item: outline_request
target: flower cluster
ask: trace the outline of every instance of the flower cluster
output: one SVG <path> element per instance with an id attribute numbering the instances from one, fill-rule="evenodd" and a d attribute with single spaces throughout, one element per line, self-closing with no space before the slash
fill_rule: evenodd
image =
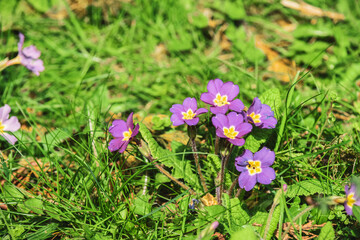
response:
<path id="1" fill-rule="evenodd" d="M 271 129 L 276 127 L 277 121 L 269 105 L 262 104 L 259 98 L 254 98 L 253 102 L 246 112 L 243 102 L 239 99 L 236 99 L 239 93 L 239 86 L 231 82 L 223 82 L 221 79 L 209 80 L 207 87 L 208 92 L 202 93 L 199 99 L 210 106 L 210 111 L 213 115 L 211 121 L 216 130 L 217 137 L 224 139 L 230 143 L 237 146 L 244 146 L 246 135 L 250 133 L 254 127 Z M 248 150 L 238 157 L 235 164 L 237 169 L 241 174 L 239 177 L 239 186 L 247 191 L 251 190 L 257 182 L 264 184 L 269 184 L 275 177 L 275 171 L 270 167 L 275 159 L 275 153 L 264 147 L 258 152 L 254 154 Z M 173 105 L 170 109 L 172 113 L 171 120 L 174 126 L 178 126 L 185 123 L 191 127 L 199 123 L 198 115 L 208 112 L 203 108 L 197 109 L 197 103 L 195 98 L 185 98 L 183 105 L 177 104 Z"/>
<path id="2" fill-rule="evenodd" d="M 270 129 L 275 127 L 277 123 L 274 113 L 268 105 L 262 104 L 259 98 L 254 98 L 253 102 L 246 112 L 243 102 L 239 99 L 236 99 L 239 93 L 239 86 L 231 82 L 224 82 L 219 79 L 210 80 L 207 86 L 207 92 L 201 94 L 200 100 L 210 105 L 211 121 L 215 128 L 218 139 L 224 139 L 228 143 L 223 145 L 227 150 L 227 156 L 221 156 L 225 166 L 233 148 L 228 145 L 240 146 L 244 146 L 246 136 L 252 131 L 253 127 L 264 128 Z M 275 153 L 264 146 L 260 151 L 253 153 L 246 149 L 242 154 L 235 159 L 235 164 L 236 168 L 240 173 L 238 180 L 239 186 L 247 191 L 251 190 L 257 182 L 264 184 L 270 184 L 276 177 L 274 169 L 270 167 L 274 162 L 275 158 Z M 194 153 L 195 161 L 205 192 L 207 188 L 201 172 L 197 154 L 195 141 L 196 133 L 196 126 L 200 121 L 199 116 L 209 111 L 205 108 L 198 108 L 198 104 L 195 98 L 187 97 L 182 104 L 175 104 L 170 108 L 171 116 L 170 120 L 174 126 L 179 126 L 184 124 L 188 125 L 188 131 Z M 108 147 L 111 152 L 116 151 L 123 153 L 132 139 L 139 133 L 139 127 L 138 123 L 134 128 L 133 119 L 133 113 L 131 113 L 126 122 L 122 120 L 114 120 L 109 130 L 114 138 L 110 142 Z M 222 176 L 220 176 L 220 183 L 223 181 Z M 217 200 L 221 202 L 221 195 Z"/>

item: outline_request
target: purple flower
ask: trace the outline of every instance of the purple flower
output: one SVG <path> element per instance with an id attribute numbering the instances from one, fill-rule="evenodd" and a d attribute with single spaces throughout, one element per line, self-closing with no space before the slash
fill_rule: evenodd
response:
<path id="1" fill-rule="evenodd" d="M 233 82 L 229 82 L 223 83 L 223 81 L 219 79 L 210 80 L 207 86 L 208 92 L 202 93 L 200 98 L 202 101 L 211 105 L 210 110 L 213 114 L 225 114 L 229 109 L 234 111 L 239 112 L 243 111 L 244 105 L 241 100 L 237 99 L 233 100 L 239 93 L 239 86 L 234 84 Z"/>
<path id="2" fill-rule="evenodd" d="M 0 135 L 6 139 L 10 144 L 14 145 L 17 140 L 18 139 L 14 136 L 10 134 L 6 133 L 6 131 L 14 132 L 18 130 L 20 128 L 20 124 L 17 118 L 18 117 L 12 116 L 9 120 L 9 114 L 11 110 L 10 106 L 6 104 L 4 106 L 0 108 Z"/>
<path id="3" fill-rule="evenodd" d="M 138 134 L 139 130 L 139 124 L 137 124 L 134 128 L 133 119 L 133 113 L 131 113 L 128 117 L 126 122 L 123 120 L 114 120 L 111 127 L 110 126 L 109 131 L 115 139 L 112 139 L 109 144 L 109 150 L 112 152 L 117 150 L 121 153 L 123 153 L 126 149 L 130 141 Z"/>
<path id="4" fill-rule="evenodd" d="M 45 71 L 44 70 L 43 61 L 39 58 L 41 54 L 41 52 L 33 45 L 30 46 L 23 49 L 24 39 L 25 39 L 23 34 L 19 32 L 19 37 L 20 39 L 18 45 L 18 52 L 20 59 L 20 63 L 30 70 L 38 76 L 39 76 L 39 72 Z"/>
<path id="5" fill-rule="evenodd" d="M 250 191 L 255 185 L 257 181 L 262 184 L 270 184 L 276 177 L 274 169 L 270 167 L 274 162 L 275 158 L 275 153 L 264 146 L 262 149 L 254 154 L 250 151 L 246 149 L 243 154 L 235 158 L 235 165 L 237 170 L 241 173 L 238 180 L 240 188 L 245 188 L 246 191 Z"/>
<path id="6" fill-rule="evenodd" d="M 189 125 L 190 126 L 196 125 L 199 121 L 198 115 L 208 112 L 208 110 L 204 108 L 201 108 L 197 109 L 197 102 L 195 98 L 191 98 L 189 97 L 184 100 L 182 105 L 180 104 L 175 104 L 170 108 L 170 112 L 172 112 L 171 120 L 174 126 L 178 126 L 183 124 L 185 123 Z"/>
<path id="7" fill-rule="evenodd" d="M 346 212 L 348 215 L 352 215 L 353 213 L 352 209 L 354 204 L 358 206 L 360 206 L 360 195 L 356 190 L 356 185 L 353 183 L 352 183 L 350 188 L 350 190 L 348 186 L 345 186 L 346 199 L 344 203 L 344 205 Z"/>
<path id="8" fill-rule="evenodd" d="M 252 125 L 248 123 L 245 123 L 242 114 L 238 114 L 234 112 L 230 112 L 228 115 L 220 114 L 218 114 L 214 117 L 212 117 L 212 122 L 213 124 L 216 128 L 216 132 L 217 136 L 221 138 L 225 138 L 231 143 L 235 145 L 240 146 L 244 145 L 245 141 L 242 137 L 249 133 L 252 129 Z"/>
<path id="9" fill-rule="evenodd" d="M 264 104 L 263 105 L 259 99 L 260 98 L 255 97 L 252 103 L 247 112 L 247 117 L 248 121 L 252 122 L 254 125 L 260 128 L 266 128 L 268 129 L 275 128 L 277 121 L 275 117 L 274 118 L 274 113 L 268 105 Z"/>

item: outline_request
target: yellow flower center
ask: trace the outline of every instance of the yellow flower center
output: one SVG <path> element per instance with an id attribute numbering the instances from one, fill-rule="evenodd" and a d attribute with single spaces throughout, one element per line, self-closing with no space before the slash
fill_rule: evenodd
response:
<path id="1" fill-rule="evenodd" d="M 355 202 L 356 201 L 354 197 L 354 193 L 350 193 L 347 197 L 346 199 L 347 203 L 346 203 L 351 209 L 353 206 L 353 205 Z"/>
<path id="2" fill-rule="evenodd" d="M 124 136 L 123 141 L 128 141 L 130 138 L 132 134 L 132 131 L 129 127 L 129 131 L 127 131 L 123 132 L 123 138 Z"/>
<path id="3" fill-rule="evenodd" d="M 258 160 L 248 160 L 248 165 L 245 167 L 247 168 L 250 175 L 251 176 L 262 172 L 261 166 L 261 162 Z"/>
<path id="4" fill-rule="evenodd" d="M 195 113 L 191 110 L 193 109 L 188 109 L 188 111 L 186 112 L 182 112 L 183 118 L 185 120 L 190 120 L 194 118 L 195 117 Z"/>
<path id="5" fill-rule="evenodd" d="M 254 123 L 261 123 L 261 119 L 260 121 L 261 115 L 260 114 L 256 114 L 253 112 L 249 115 L 247 116 L 249 116 L 253 119 Z"/>
<path id="6" fill-rule="evenodd" d="M 216 96 L 216 97 L 213 101 L 215 106 L 221 107 L 222 106 L 227 105 L 225 104 L 230 104 L 227 99 L 227 95 L 225 95 L 221 96 L 219 92 Z"/>
<path id="7" fill-rule="evenodd" d="M 235 139 L 235 138 L 238 134 L 240 132 L 236 131 L 235 132 L 235 128 L 236 127 L 232 126 L 229 128 L 223 127 L 223 132 L 225 136 L 231 139 Z"/>
<path id="8" fill-rule="evenodd" d="M 0 134 L 4 133 L 4 129 L 5 127 L 2 123 L 2 121 L 0 121 Z"/>

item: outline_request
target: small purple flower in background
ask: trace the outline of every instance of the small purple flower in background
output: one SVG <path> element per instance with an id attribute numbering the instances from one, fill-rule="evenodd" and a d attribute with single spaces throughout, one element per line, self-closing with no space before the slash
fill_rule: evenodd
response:
<path id="1" fill-rule="evenodd" d="M 223 81 L 219 79 L 210 80 L 207 86 L 208 92 L 202 93 L 200 99 L 204 102 L 211 105 L 210 110 L 213 114 L 225 114 L 229 109 L 234 111 L 239 112 L 243 111 L 244 105 L 240 99 L 234 99 L 239 93 L 239 86 L 234 84 L 233 82 L 229 82 L 223 83 Z"/>
<path id="2" fill-rule="evenodd" d="M 109 147 L 108 147 L 111 152 L 119 150 L 118 151 L 122 154 L 126 149 L 130 141 L 138 134 L 139 130 L 139 124 L 137 124 L 134 128 L 133 119 L 133 113 L 131 113 L 128 117 L 126 122 L 123 120 L 114 120 L 111 127 L 110 126 L 109 131 L 115 139 L 110 140 Z"/>
<path id="3" fill-rule="evenodd" d="M 344 206 L 347 214 L 349 215 L 353 215 L 353 210 L 352 212 L 353 205 L 355 205 L 360 206 L 360 192 L 359 194 L 356 190 L 356 186 L 355 184 L 351 184 L 350 190 L 348 186 L 345 186 L 346 199 L 344 203 Z"/>
<path id="4" fill-rule="evenodd" d="M 30 46 L 23 49 L 24 39 L 25 39 L 23 34 L 19 32 L 19 37 L 20 39 L 18 44 L 18 48 L 21 64 L 23 65 L 34 73 L 39 76 L 39 72 L 45 71 L 44 70 L 43 61 L 39 58 L 41 54 L 41 52 L 33 45 Z"/>
<path id="5" fill-rule="evenodd" d="M 231 143 L 238 146 L 241 146 L 245 144 L 245 140 L 242 137 L 249 133 L 252 129 L 252 125 L 248 123 L 245 123 L 242 114 L 238 114 L 234 112 L 230 112 L 228 115 L 220 114 L 218 114 L 214 117 L 212 117 L 212 122 L 213 124 L 216 128 L 216 132 L 217 136 L 221 138 L 225 138 Z"/>
<path id="6" fill-rule="evenodd" d="M 24 41 L 25 37 L 22 33 L 19 33 L 18 52 L 18 56 L 13 59 L 9 60 L 6 64 L 6 66 L 9 66 L 17 64 L 21 64 L 30 70 L 39 77 L 40 73 L 40 72 L 44 71 L 45 67 L 44 69 L 43 61 L 39 58 L 41 54 L 41 52 L 33 45 L 23 48 Z"/>
<path id="7" fill-rule="evenodd" d="M 198 124 L 199 120 L 198 115 L 208 112 L 208 110 L 204 108 L 201 108 L 197 109 L 197 102 L 195 98 L 191 98 L 189 97 L 184 100 L 182 105 L 180 104 L 175 104 L 170 108 L 170 112 L 172 112 L 171 120 L 174 126 L 178 126 L 183 124 L 185 123 L 191 126 Z"/>
<path id="8" fill-rule="evenodd" d="M 11 110 L 10 106 L 6 104 L 4 106 L 0 108 L 0 136 L 4 137 L 10 144 L 14 145 L 17 140 L 17 138 L 15 136 L 11 135 L 8 133 L 6 133 L 6 131 L 13 132 L 17 131 L 20 127 L 20 124 L 17 118 L 18 117 L 12 116 L 9 120 L 9 114 Z"/>
<path id="9" fill-rule="evenodd" d="M 247 117 L 248 121 L 252 122 L 254 125 L 260 128 L 266 128 L 268 129 L 275 128 L 277 121 L 275 117 L 274 118 L 274 113 L 268 105 L 264 104 L 263 105 L 259 99 L 260 98 L 255 97 L 252 103 L 247 112 Z"/>
<path id="10" fill-rule="evenodd" d="M 274 162 L 275 158 L 275 153 L 264 146 L 262 149 L 254 154 L 250 151 L 246 149 L 243 154 L 235 158 L 235 165 L 237 170 L 241 173 L 238 180 L 240 188 L 245 188 L 246 191 L 250 191 L 255 186 L 256 182 L 263 184 L 269 184 L 275 179 L 276 175 L 274 169 L 270 167 Z"/>

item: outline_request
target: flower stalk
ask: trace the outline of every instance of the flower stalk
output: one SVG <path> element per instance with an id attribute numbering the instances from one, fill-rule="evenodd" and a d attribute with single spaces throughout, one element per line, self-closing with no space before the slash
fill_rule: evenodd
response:
<path id="1" fill-rule="evenodd" d="M 208 192 L 208 188 L 207 188 L 205 179 L 202 173 L 198 155 L 197 150 L 195 139 L 196 135 L 196 126 L 192 126 L 188 125 L 188 132 L 190 139 L 192 149 L 195 161 L 195 164 L 200 178 L 201 184 L 203 188 L 205 193 Z"/>

